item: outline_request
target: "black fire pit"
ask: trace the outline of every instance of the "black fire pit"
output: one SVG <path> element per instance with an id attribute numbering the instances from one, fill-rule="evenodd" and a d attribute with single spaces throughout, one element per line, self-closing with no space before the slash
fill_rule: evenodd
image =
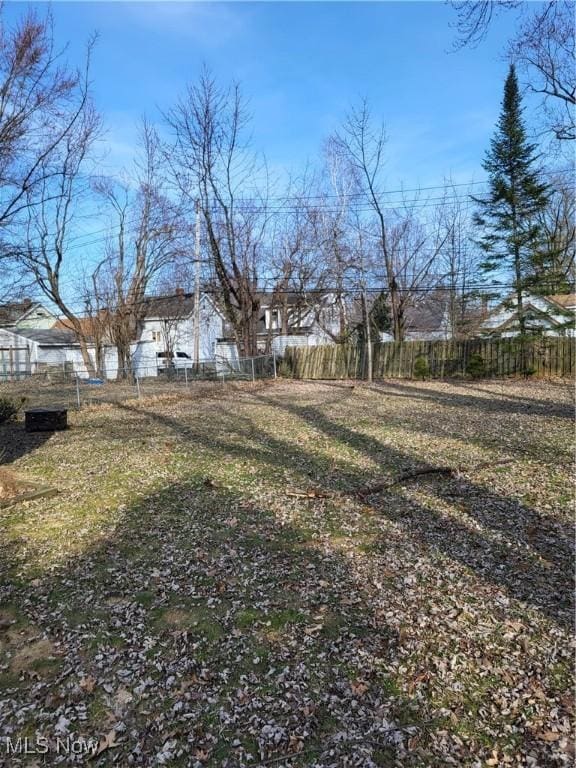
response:
<path id="1" fill-rule="evenodd" d="M 67 429 L 67 408 L 57 407 L 43 407 L 29 409 L 25 411 L 25 429 L 29 432 L 50 431 L 63 430 Z"/>

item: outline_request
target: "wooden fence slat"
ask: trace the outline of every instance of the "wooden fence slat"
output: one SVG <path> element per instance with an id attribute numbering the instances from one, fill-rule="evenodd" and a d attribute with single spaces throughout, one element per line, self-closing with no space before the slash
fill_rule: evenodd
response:
<path id="1" fill-rule="evenodd" d="M 524 347 L 514 338 L 489 340 L 388 342 L 373 344 L 373 378 L 413 378 L 416 358 L 423 356 L 428 360 L 430 375 L 436 378 L 451 376 L 466 376 L 468 362 L 472 354 L 480 354 L 484 361 L 487 375 L 499 377 L 523 374 L 522 357 L 535 377 L 574 377 L 574 338 L 547 338 L 543 339 L 527 340 Z M 362 379 L 366 372 L 366 348 L 352 345 L 326 345 L 313 347 L 287 347 L 284 358 L 292 377 L 302 379 Z"/>

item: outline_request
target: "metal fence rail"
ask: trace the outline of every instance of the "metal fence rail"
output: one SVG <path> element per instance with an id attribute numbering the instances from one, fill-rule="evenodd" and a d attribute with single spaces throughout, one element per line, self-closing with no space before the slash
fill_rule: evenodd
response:
<path id="1" fill-rule="evenodd" d="M 33 373 L 18 371 L 16 375 L 0 379 L 0 397 L 7 397 L 17 400 L 24 399 L 25 407 L 59 405 L 71 408 L 78 408 L 107 403 L 111 404 L 137 398 L 158 397 L 177 394 L 186 395 L 211 384 L 224 384 L 235 381 L 254 382 L 275 377 L 277 370 L 275 354 L 244 358 L 228 361 L 220 359 L 202 360 L 197 364 L 186 360 L 183 364 L 133 369 L 121 369 L 114 380 L 95 377 L 85 369 L 77 367 L 73 370 L 59 366 L 48 367 L 40 373 Z"/>

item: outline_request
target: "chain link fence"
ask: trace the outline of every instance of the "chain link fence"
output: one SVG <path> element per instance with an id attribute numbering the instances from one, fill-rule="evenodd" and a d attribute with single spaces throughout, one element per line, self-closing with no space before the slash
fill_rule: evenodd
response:
<path id="1" fill-rule="evenodd" d="M 61 406 L 69 408 L 79 408 L 106 403 L 111 404 L 133 399 L 151 398 L 177 394 L 186 395 L 205 388 L 210 385 L 224 385 L 229 382 L 255 382 L 259 380 L 275 378 L 277 374 L 277 361 L 275 355 L 263 355 L 257 357 L 228 360 L 222 359 L 202 360 L 197 363 L 187 361 L 177 362 L 155 368 L 121 369 L 116 379 L 112 380 L 91 377 L 88 371 L 77 367 L 61 366 L 45 367 L 41 372 L 29 373 L 21 371 L 0 377 L 0 396 L 23 402 L 24 408 L 35 407 Z"/>

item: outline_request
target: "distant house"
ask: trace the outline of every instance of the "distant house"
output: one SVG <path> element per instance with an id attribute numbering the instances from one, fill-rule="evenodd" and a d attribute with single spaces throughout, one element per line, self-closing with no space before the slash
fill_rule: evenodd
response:
<path id="1" fill-rule="evenodd" d="M 449 340 L 457 338 L 469 337 L 473 335 L 484 313 L 479 303 L 468 302 L 463 306 L 459 301 L 458 306 L 453 307 L 450 292 L 441 288 L 424 294 L 407 307 L 404 312 L 405 333 L 404 338 L 408 341 L 420 341 Z M 383 340 L 391 340 L 391 337 Z"/>
<path id="2" fill-rule="evenodd" d="M 58 320 L 57 316 L 41 304 L 30 299 L 25 299 L 19 302 L 13 302 L 0 304 L 0 328 L 7 328 L 11 329 L 18 328 L 47 329 L 51 328 L 56 324 Z"/>
<path id="3" fill-rule="evenodd" d="M 135 373 L 142 376 L 155 376 L 170 366 L 183 367 L 192 366 L 196 358 L 194 325 L 195 305 L 194 295 L 179 290 L 172 294 L 146 298 L 143 320 L 137 336 L 132 345 L 132 359 Z M 213 360 L 217 357 L 227 358 L 234 357 L 236 353 L 225 338 L 225 323 L 223 313 L 208 294 L 201 294 L 199 311 L 198 360 Z"/>
<path id="4" fill-rule="evenodd" d="M 10 329 L 0 328 L 0 378 L 17 378 L 25 375 L 42 373 L 84 378 L 88 375 L 75 334 L 68 330 L 51 328 L 47 329 L 23 328 Z M 117 371 L 116 350 L 109 345 L 105 353 L 105 370 L 103 374 L 108 378 L 116 378 Z M 89 346 L 88 350 L 93 362 L 95 357 L 93 346 Z"/>
<path id="5" fill-rule="evenodd" d="M 524 316 L 527 332 L 547 336 L 575 336 L 576 302 L 576 294 L 565 294 L 545 296 L 526 294 L 523 298 L 523 304 Z M 479 335 L 492 338 L 507 338 L 516 336 L 520 333 L 516 296 L 512 295 L 490 311 L 479 327 Z"/>
<path id="6" fill-rule="evenodd" d="M 279 295 L 272 292 L 263 292 L 257 295 L 260 301 L 260 312 L 257 325 L 257 339 L 258 349 L 262 352 L 274 352 L 282 355 L 287 346 L 313 346 L 333 343 L 338 333 L 340 321 L 338 301 L 335 294 L 327 292 L 319 292 L 309 293 L 305 296 L 297 292 L 290 292 Z"/>
<path id="7" fill-rule="evenodd" d="M 451 326 L 449 308 L 449 298 L 447 293 L 438 291 L 424 296 L 419 301 L 407 307 L 404 314 L 405 324 L 405 340 L 446 340 L 452 338 L 453 332 Z"/>

